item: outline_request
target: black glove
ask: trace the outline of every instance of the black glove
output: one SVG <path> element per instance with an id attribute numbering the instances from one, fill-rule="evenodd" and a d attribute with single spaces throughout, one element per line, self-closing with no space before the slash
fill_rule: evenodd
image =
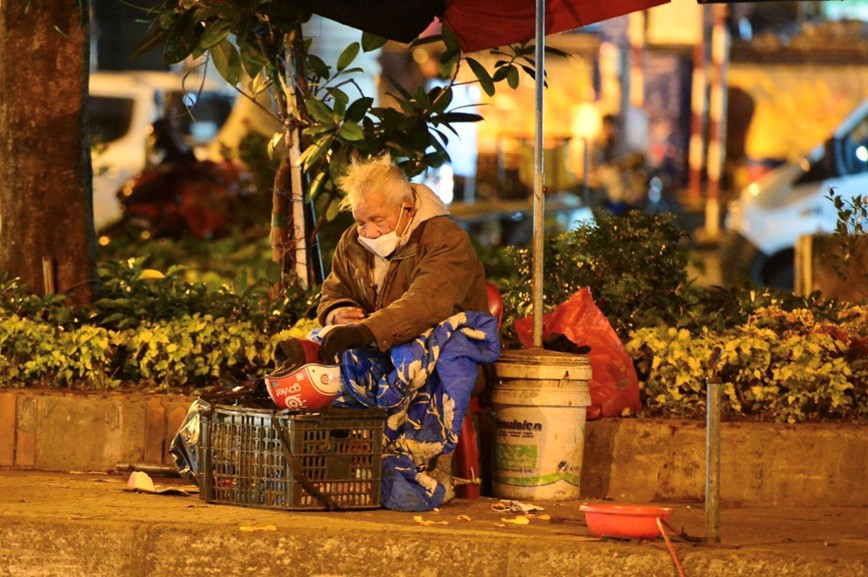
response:
<path id="1" fill-rule="evenodd" d="M 273 355 L 275 360 L 275 371 L 284 374 L 288 373 L 302 366 L 306 363 L 305 352 L 298 339 L 290 338 L 278 342 Z"/>
<path id="2" fill-rule="evenodd" d="M 374 336 L 370 329 L 365 326 L 357 324 L 350 324 L 336 326 L 327 333 L 323 339 L 321 348 L 319 354 L 320 361 L 327 364 L 331 364 L 335 362 L 335 357 L 346 350 L 365 346 L 374 340 Z"/>

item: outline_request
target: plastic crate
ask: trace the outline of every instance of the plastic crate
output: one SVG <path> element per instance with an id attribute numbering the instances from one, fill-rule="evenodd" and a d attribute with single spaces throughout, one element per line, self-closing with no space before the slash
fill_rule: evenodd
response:
<path id="1" fill-rule="evenodd" d="M 376 508 L 380 506 L 381 459 L 385 413 L 382 409 L 353 409 L 331 408 L 315 413 L 295 413 L 217 404 L 202 410 L 199 444 L 200 466 L 200 498 L 207 502 L 261 508 L 298 510 L 331 509 L 303 486 L 308 481 L 339 509 Z M 278 419 L 293 459 L 287 460 L 274 423 Z M 292 468 L 296 464 L 304 478 L 297 479 Z"/>

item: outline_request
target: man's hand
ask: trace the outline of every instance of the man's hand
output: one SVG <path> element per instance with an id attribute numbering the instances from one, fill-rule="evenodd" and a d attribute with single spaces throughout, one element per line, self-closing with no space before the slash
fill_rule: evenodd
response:
<path id="1" fill-rule="evenodd" d="M 356 348 L 368 345 L 374 338 L 373 333 L 365 326 L 356 324 L 336 326 L 329 331 L 323 339 L 319 355 L 320 361 L 324 363 L 331 364 L 335 362 L 335 357 L 348 349 Z"/>
<path id="2" fill-rule="evenodd" d="M 328 322 L 331 324 L 340 325 L 344 325 L 358 322 L 364 319 L 366 316 L 365 312 L 360 307 L 341 307 L 334 310 Z"/>

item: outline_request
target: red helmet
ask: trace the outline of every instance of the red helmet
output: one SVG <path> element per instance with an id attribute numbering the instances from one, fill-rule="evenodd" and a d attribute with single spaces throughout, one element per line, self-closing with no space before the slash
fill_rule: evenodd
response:
<path id="1" fill-rule="evenodd" d="M 325 365 L 318 362 L 320 346 L 318 343 L 304 339 L 290 339 L 280 342 L 275 352 L 278 363 L 277 369 L 271 374 L 265 377 L 266 389 L 273 402 L 282 409 L 299 409 L 316 410 L 329 406 L 339 392 L 341 380 L 340 366 L 336 365 Z"/>
<path id="2" fill-rule="evenodd" d="M 275 404 L 282 409 L 306 409 L 310 410 L 321 409 L 329 406 L 339 393 L 341 380 L 341 373 L 339 365 L 326 365 L 315 363 L 309 363 L 297 368 L 276 372 L 265 377 L 266 387 L 269 395 Z"/>

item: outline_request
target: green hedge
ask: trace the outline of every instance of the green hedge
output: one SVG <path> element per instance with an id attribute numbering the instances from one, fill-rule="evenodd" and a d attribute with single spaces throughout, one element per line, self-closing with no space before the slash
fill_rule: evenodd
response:
<path id="1" fill-rule="evenodd" d="M 271 340 L 248 323 L 195 314 L 170 320 L 142 323 L 134 329 L 113 330 L 95 326 L 59 327 L 12 315 L 0 321 L 0 381 L 11 387 L 38 386 L 92 390 L 106 390 L 132 388 L 162 392 L 189 391 L 197 387 L 211 386 L 223 373 L 260 375 L 270 360 Z"/>
<path id="2" fill-rule="evenodd" d="M 774 306 L 760 309 L 745 323 L 720 333 L 706 329 L 696 331 L 666 327 L 645 328 L 634 332 L 626 344 L 641 377 L 641 389 L 646 413 L 654 415 L 700 418 L 705 414 L 706 380 L 713 375 L 705 364 L 717 346 L 722 351 L 714 375 L 720 378 L 724 392 L 723 412 L 731 418 L 743 417 L 790 423 L 831 419 L 860 420 L 868 417 L 868 306 L 854 306 L 845 310 L 839 323 L 816 317 L 807 308 L 787 312 Z"/>
<path id="3" fill-rule="evenodd" d="M 0 278 L 0 388 L 37 386 L 89 390 L 138 390 L 187 393 L 217 386 L 223 376 L 229 383 L 264 375 L 272 364 L 273 343 L 289 334 L 302 337 L 311 327 L 306 315 L 317 298 L 315 292 L 291 289 L 275 296 L 271 284 L 261 280 L 250 284 L 242 277 L 213 288 L 201 282 L 187 282 L 184 267 L 172 267 L 166 274 L 144 267 L 144 259 L 129 259 L 100 266 L 101 296 L 91 307 L 67 308 L 61 295 L 31 296 L 15 279 Z M 304 331 L 286 332 L 296 325 L 306 326 Z"/>
<path id="4" fill-rule="evenodd" d="M 785 310 L 774 305 L 757 309 L 744 323 L 720 332 L 706 328 L 692 330 L 662 325 L 634 330 L 625 344 L 638 370 L 645 415 L 702 418 L 705 413 L 705 384 L 711 374 L 705 364 L 716 346 L 722 351 L 716 372 L 723 384 L 725 416 L 792 423 L 832 419 L 860 421 L 868 415 L 868 306 L 845 307 L 834 321 L 805 309 Z M 187 394 L 217 386 L 222 376 L 231 376 L 233 381 L 265 375 L 271 367 L 275 343 L 284 338 L 304 336 L 317 322 L 303 317 L 290 328 L 269 333 L 250 321 L 197 313 L 166 319 L 140 321 L 133 327 L 115 328 L 74 323 L 64 324 L 7 313 L 0 318 L 0 387 L 46 387 L 87 390 L 136 390 Z"/>
<path id="5" fill-rule="evenodd" d="M 634 214 L 619 218 L 598 213 L 594 223 L 546 240 L 547 266 L 544 288 L 547 311 L 583 286 L 590 286 L 597 304 L 615 328 L 633 358 L 639 375 L 644 415 L 698 418 L 705 414 L 705 381 L 710 375 L 704 364 L 717 346 L 723 351 L 717 368 L 726 396 L 726 417 L 791 422 L 831 419 L 863 421 L 868 413 L 868 307 L 823 300 L 818 294 L 802 297 L 749 287 L 702 290 L 686 277 L 687 248 L 671 216 Z M 218 277 L 199 283 L 186 267 L 170 265 L 165 273 L 146 268 L 146 257 L 102 262 L 99 271 L 101 296 L 91 307 L 67 308 L 62 295 L 36 296 L 0 273 L 0 387 L 49 387 L 90 390 L 145 390 L 186 394 L 264 374 L 271 368 L 274 344 L 282 338 L 303 336 L 316 325 L 309 316 L 318 294 L 294 288 L 277 295 L 267 278 L 254 278 L 254 272 L 267 267 L 253 267 L 229 279 Z M 529 251 L 513 249 L 496 253 L 513 277 L 494 279 L 504 292 L 505 308 L 503 337 L 505 347 L 517 347 L 510 323 L 530 311 Z"/>

